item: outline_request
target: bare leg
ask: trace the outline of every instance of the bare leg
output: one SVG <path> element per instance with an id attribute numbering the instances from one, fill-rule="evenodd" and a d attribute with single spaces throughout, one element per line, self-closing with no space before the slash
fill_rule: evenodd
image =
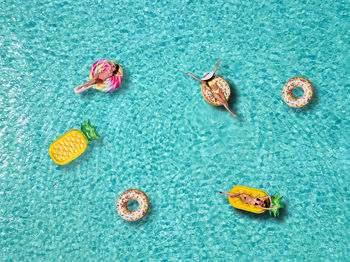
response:
<path id="1" fill-rule="evenodd" d="M 82 84 L 82 86 L 89 86 L 94 84 L 97 83 L 96 79 L 92 79 Z"/>
<path id="2" fill-rule="evenodd" d="M 237 117 L 228 107 L 228 106 L 224 104 L 224 106 L 230 113 L 233 117 Z"/>
<path id="3" fill-rule="evenodd" d="M 219 94 L 213 93 L 214 98 L 218 100 L 221 104 L 222 103 L 225 108 L 229 111 L 232 116 L 237 117 L 233 112 L 229 109 L 227 101 L 223 93 L 220 90 Z"/>
<path id="4" fill-rule="evenodd" d="M 74 87 L 74 91 L 77 95 L 78 94 L 87 90 L 93 86 L 91 85 L 93 85 L 97 83 L 102 81 L 97 77 L 95 76 L 94 78 L 86 82 L 75 88 Z"/>
<path id="5" fill-rule="evenodd" d="M 240 197 L 240 194 L 233 193 L 229 192 L 221 192 L 221 191 L 217 193 L 222 194 L 226 194 L 230 196 L 231 197 L 235 198 L 236 197 Z"/>

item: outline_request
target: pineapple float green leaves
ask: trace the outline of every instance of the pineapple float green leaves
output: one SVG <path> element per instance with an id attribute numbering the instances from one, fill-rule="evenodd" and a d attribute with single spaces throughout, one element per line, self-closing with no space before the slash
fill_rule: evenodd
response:
<path id="1" fill-rule="evenodd" d="M 279 202 L 281 202 L 283 198 L 284 197 L 278 194 L 276 197 L 275 194 L 276 195 L 275 193 L 272 197 L 271 195 L 272 200 L 271 207 L 277 207 L 277 209 L 274 209 L 268 210 L 270 215 L 273 214 L 275 218 L 277 216 L 279 216 L 279 209 L 285 207 Z"/>

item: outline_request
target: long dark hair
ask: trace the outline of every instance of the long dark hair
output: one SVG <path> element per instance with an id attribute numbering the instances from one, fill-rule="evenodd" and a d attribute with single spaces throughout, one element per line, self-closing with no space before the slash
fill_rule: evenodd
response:
<path id="1" fill-rule="evenodd" d="M 266 207 L 269 208 L 270 208 L 272 204 L 269 198 L 264 201 Z"/>
<path id="2" fill-rule="evenodd" d="M 118 65 L 115 61 L 114 63 L 116 67 L 116 70 L 114 71 L 115 75 L 119 70 L 119 63 Z"/>

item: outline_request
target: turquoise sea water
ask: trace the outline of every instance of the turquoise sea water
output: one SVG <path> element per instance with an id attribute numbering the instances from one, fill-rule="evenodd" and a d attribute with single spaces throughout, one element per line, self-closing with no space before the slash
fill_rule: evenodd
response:
<path id="1" fill-rule="evenodd" d="M 10 1 L 0 1 L 0 197 L 1 261 L 317 261 L 346 261 L 349 257 L 349 189 L 350 175 L 349 44 L 350 38 L 349 1 L 169 1 L 70 1 Z M 262 189 L 271 194 L 278 192 L 285 197 L 285 208 L 278 219 L 237 210 L 230 206 L 226 197 L 218 195 L 216 191 L 228 191 L 236 184 Z M 66 166 L 58 166 L 49 158 L 48 149 L 52 142 L 87 119 L 100 128 L 101 140 L 89 143 L 86 153 Z M 106 94 L 91 90 L 81 95 L 74 95 L 73 88 L 88 79 L 88 71 L 92 64 L 101 57 L 116 60 L 123 66 L 125 75 L 122 85 L 116 91 Z M 230 105 L 239 118 L 235 119 L 224 109 L 208 105 L 201 96 L 199 83 L 187 76 L 186 71 L 199 75 L 214 68 L 217 58 L 221 59 L 217 73 L 230 83 L 232 90 Z M 119 194 L 130 188 L 136 188 L 146 192 L 151 202 L 149 212 L 142 220 L 133 223 L 122 220 L 114 208 Z M 289 108 L 281 98 L 282 87 L 287 80 L 296 76 L 307 77 L 315 86 L 315 97 L 309 105 L 300 109 Z"/>

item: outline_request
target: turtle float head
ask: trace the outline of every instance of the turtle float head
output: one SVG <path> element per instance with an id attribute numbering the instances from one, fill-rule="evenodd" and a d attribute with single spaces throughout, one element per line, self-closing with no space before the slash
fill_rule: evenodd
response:
<path id="1" fill-rule="evenodd" d="M 272 197 L 271 195 L 272 204 L 271 202 L 271 207 L 275 209 L 268 210 L 270 215 L 272 214 L 275 216 L 273 217 L 279 216 L 279 209 L 284 207 L 280 202 L 282 201 L 283 197 L 284 196 L 278 195 L 280 194 L 276 195 L 276 192 Z M 276 209 L 273 207 L 277 207 Z"/>
<path id="2" fill-rule="evenodd" d="M 99 139 L 100 135 L 96 132 L 97 126 L 92 126 L 89 120 L 88 121 L 87 123 L 86 120 L 84 124 L 81 124 L 81 130 L 89 141 L 91 141 L 95 139 Z"/>

